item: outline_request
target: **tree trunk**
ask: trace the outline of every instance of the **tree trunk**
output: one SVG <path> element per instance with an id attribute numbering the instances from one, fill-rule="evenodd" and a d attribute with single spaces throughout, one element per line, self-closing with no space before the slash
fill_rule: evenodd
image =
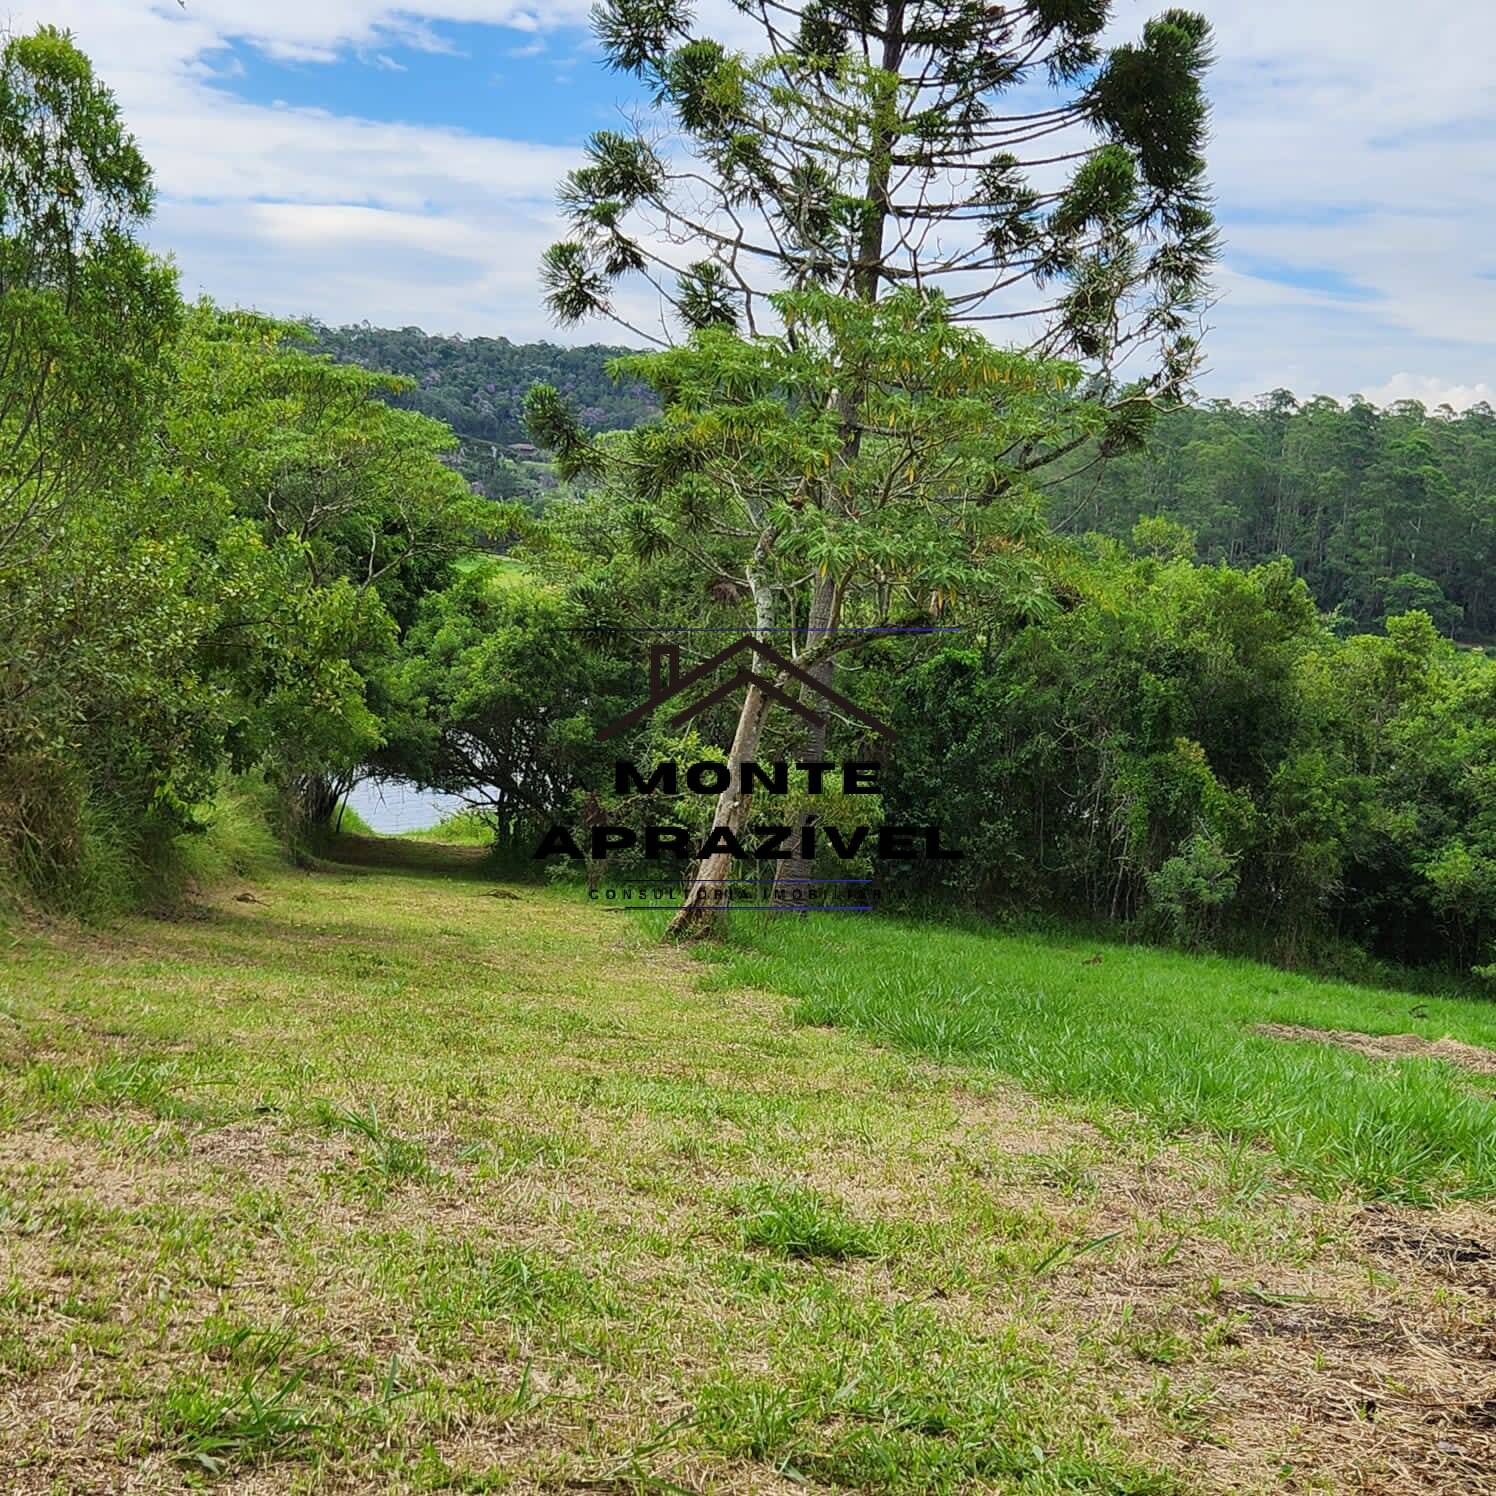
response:
<path id="1" fill-rule="evenodd" d="M 807 808 L 799 811 L 791 837 L 792 856 L 778 864 L 771 903 L 803 910 L 809 907 L 809 880 L 813 873 L 814 860 L 798 855 L 804 832 L 818 820 L 815 812 Z M 806 647 L 810 648 L 825 640 L 828 631 L 835 626 L 837 591 L 835 582 L 829 576 L 820 580 L 813 598 L 806 634 Z M 808 730 L 802 753 L 803 761 L 818 761 L 824 758 L 827 736 L 827 721 L 823 714 L 820 724 Z M 830 686 L 834 672 L 834 655 L 828 655 L 810 668 L 810 674 L 821 685 Z M 823 710 L 824 702 L 807 688 L 802 688 L 801 700 L 814 709 Z"/>
<path id="2" fill-rule="evenodd" d="M 314 774 L 298 777 L 293 792 L 292 814 L 297 829 L 311 835 L 323 834 L 332 829 L 332 822 L 344 793 L 344 781 L 336 776 Z"/>
<path id="3" fill-rule="evenodd" d="M 755 757 L 769 701 L 759 687 L 751 685 L 745 694 L 728 760 L 731 781 L 719 796 L 713 819 L 713 831 L 725 830 L 740 838 L 747 825 L 752 803 L 752 793 L 741 788 L 741 765 Z M 730 851 L 719 851 L 698 862 L 680 908 L 668 926 L 667 937 L 677 939 L 699 938 L 715 934 L 720 927 L 728 898 L 728 880 L 732 877 L 733 858 Z"/>
<path id="4" fill-rule="evenodd" d="M 741 790 L 741 764 L 756 757 L 763 726 L 771 703 L 759 687 L 751 684 L 745 693 L 728 758 L 729 782 L 718 798 L 713 817 L 713 832 L 725 830 L 738 839 L 746 828 L 752 804 L 752 794 Z M 681 906 L 667 928 L 666 939 L 699 938 L 715 934 L 721 926 L 733 864 L 731 851 L 720 851 L 701 860 L 695 868 Z M 763 568 L 778 532 L 767 526 L 760 534 L 745 575 L 754 601 L 755 631 L 760 638 L 773 627 L 774 594 L 765 577 Z"/>
<path id="5" fill-rule="evenodd" d="M 853 279 L 854 294 L 869 302 L 877 299 L 883 267 L 883 235 L 891 207 L 892 152 L 898 129 L 896 93 L 881 102 L 874 127 L 864 193 L 872 209 L 865 217 Z M 752 796 L 736 789 L 738 765 L 754 757 L 769 703 L 756 688 L 750 688 L 741 710 L 729 761 L 734 780 L 718 799 L 712 829 L 726 828 L 737 834 L 746 828 Z M 695 870 L 694 881 L 667 931 L 667 938 L 693 938 L 712 934 L 719 928 L 724 900 L 713 896 L 731 875 L 732 855 L 723 851 L 703 860 Z M 746 573 L 754 596 L 757 628 L 761 633 L 772 624 L 773 602 L 760 570 L 774 536 L 764 531 Z M 904 55 L 904 0 L 892 0 L 886 22 L 882 66 L 888 72 L 897 74 Z M 834 628 L 837 597 L 835 581 L 828 576 L 818 583 L 809 620 L 811 628 Z M 848 451 L 855 453 L 859 439 L 855 417 L 861 398 L 849 389 L 836 394 Z M 808 876 L 806 860 L 791 857 L 776 876 L 775 899 L 777 903 L 783 879 Z M 816 679 L 828 685 L 835 666 L 829 655 L 811 670 Z M 825 725 L 816 728 L 808 748 L 814 758 L 825 751 Z M 823 642 L 828 635 L 807 634 L 812 643 Z M 801 814 L 800 825 L 809 824 L 809 814 Z"/>

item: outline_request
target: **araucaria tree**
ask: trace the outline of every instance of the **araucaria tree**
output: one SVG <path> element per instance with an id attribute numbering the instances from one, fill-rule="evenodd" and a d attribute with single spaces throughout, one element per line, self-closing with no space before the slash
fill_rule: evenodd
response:
<path id="1" fill-rule="evenodd" d="M 738 0 L 728 42 L 696 34 L 689 8 L 672 0 L 602 0 L 595 22 L 610 65 L 641 80 L 654 104 L 628 130 L 599 132 L 560 192 L 572 235 L 547 251 L 542 273 L 551 312 L 565 324 L 604 315 L 663 345 L 683 337 L 703 356 L 746 371 L 735 344 L 766 347 L 753 376 L 734 385 L 668 353 L 630 364 L 667 396 L 664 427 L 597 450 L 547 390 L 531 399 L 531 423 L 567 465 L 607 468 L 641 534 L 701 535 L 705 563 L 737 580 L 754 605 L 753 628 L 790 632 L 794 652 L 823 679 L 861 638 L 844 625 L 931 616 L 952 599 L 924 570 L 932 558 L 919 538 L 946 516 L 969 569 L 996 555 L 994 516 L 1019 504 L 1039 468 L 1093 440 L 1102 454 L 1136 440 L 1154 407 L 1178 396 L 1192 372 L 1214 234 L 1204 175 L 1206 22 L 1174 10 L 1147 24 L 1139 42 L 1102 49 L 1108 0 L 1034 0 L 1011 7 L 968 1 Z M 791 414 L 813 400 L 821 466 L 794 470 L 765 413 L 776 402 Z M 931 322 L 968 325 L 1011 350 L 1001 379 L 970 336 L 931 335 Z M 710 487 L 726 463 L 755 470 L 714 508 Z M 707 907 L 688 897 L 676 933 L 708 927 Z M 742 821 L 748 807 L 730 790 L 718 808 L 718 826 Z M 756 737 L 750 691 L 733 747 Z M 840 316 L 834 302 L 874 309 L 890 301 L 889 316 Z M 668 403 L 685 387 L 690 410 L 672 413 Z M 1030 360 L 1032 377 L 1015 373 L 1012 357 Z M 815 375 L 796 383 L 797 360 Z"/>

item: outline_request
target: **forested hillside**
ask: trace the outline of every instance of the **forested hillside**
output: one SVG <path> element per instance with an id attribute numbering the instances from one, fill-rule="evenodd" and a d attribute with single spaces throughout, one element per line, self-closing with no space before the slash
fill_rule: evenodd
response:
<path id="1" fill-rule="evenodd" d="M 1218 400 L 1179 409 L 1160 418 L 1143 451 L 1086 468 L 1057 491 L 1049 516 L 1059 530 L 1129 538 L 1139 518 L 1166 518 L 1193 532 L 1197 559 L 1247 567 L 1287 554 L 1325 611 L 1338 611 L 1356 628 L 1376 627 L 1386 615 L 1423 607 L 1443 631 L 1473 642 L 1496 638 L 1496 416 L 1484 403 L 1458 415 L 1403 401 L 1385 410 L 1359 400 L 1346 406 L 1324 396 L 1302 401 L 1282 390 L 1247 405 Z M 313 323 L 314 351 L 414 380 L 415 388 L 391 397 L 394 402 L 445 422 L 463 439 L 456 465 L 489 497 L 538 499 L 554 482 L 547 468 L 530 460 L 521 408 L 525 393 L 535 382 L 555 386 L 569 399 L 583 427 L 595 431 L 629 428 L 659 413 L 656 397 L 637 381 L 614 381 L 605 366 L 627 349 L 427 335 L 418 328 L 328 327 Z M 1181 538 L 1155 528 L 1149 545 L 1171 544 Z"/>
<path id="2" fill-rule="evenodd" d="M 385 329 L 364 325 L 330 328 L 312 321 L 313 351 L 331 354 L 337 361 L 399 374 L 414 382 L 414 387 L 392 397 L 393 403 L 447 423 L 460 438 L 454 464 L 481 493 L 496 499 L 522 498 L 536 506 L 554 481 L 547 469 L 532 462 L 524 448 L 530 441 L 520 410 L 525 393 L 536 382 L 558 387 L 572 403 L 583 426 L 595 431 L 629 428 L 658 413 L 658 404 L 650 391 L 635 381 L 614 381 L 605 370 L 609 360 L 630 350 L 601 345 L 563 347 L 548 343 L 515 344 L 504 338 L 428 335 L 419 328 Z"/>
<path id="3" fill-rule="evenodd" d="M 1339 610 L 1359 627 L 1374 627 L 1386 615 L 1421 607 L 1457 638 L 1488 642 L 1496 633 L 1496 418 L 1484 403 L 1458 415 L 1405 401 L 1383 410 L 1358 400 L 1346 407 L 1324 397 L 1301 403 L 1281 390 L 1249 406 L 1217 401 L 1172 412 L 1158 421 L 1144 452 L 1120 458 L 1071 481 L 1053 505 L 1052 521 L 1071 532 L 1097 530 L 1120 537 L 1129 535 L 1140 516 L 1164 516 L 1195 532 L 1198 559 L 1248 566 L 1288 554 L 1324 610 Z"/>
<path id="4" fill-rule="evenodd" d="M 637 381 L 614 381 L 605 370 L 610 359 L 633 350 L 601 345 L 566 347 L 545 343 L 517 344 L 503 338 L 428 335 L 419 328 L 383 329 L 364 325 L 332 328 L 314 322 L 308 325 L 315 338 L 311 351 L 330 353 L 339 361 L 402 375 L 415 381 L 416 388 L 398 397 L 397 403 L 448 423 L 460 436 L 503 444 L 529 442 L 521 413 L 522 397 L 537 381 L 558 387 L 573 402 L 579 421 L 591 431 L 629 428 L 659 411 L 656 397 Z"/>

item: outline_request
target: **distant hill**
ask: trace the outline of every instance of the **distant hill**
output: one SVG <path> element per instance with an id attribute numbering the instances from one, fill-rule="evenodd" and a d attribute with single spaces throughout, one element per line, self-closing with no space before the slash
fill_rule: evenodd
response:
<path id="1" fill-rule="evenodd" d="M 530 449 L 520 413 L 526 391 L 537 382 L 550 383 L 567 395 L 584 426 L 595 431 L 631 428 L 659 413 L 652 392 L 636 382 L 615 383 L 604 370 L 609 359 L 635 350 L 610 346 L 563 347 L 548 343 L 514 343 L 505 338 L 430 335 L 418 328 L 383 329 L 364 324 L 334 328 L 312 321 L 313 349 L 342 361 L 415 379 L 418 388 L 394 402 L 450 424 L 463 443 L 456 465 L 479 491 L 498 499 L 520 497 L 535 503 L 555 482 L 547 465 Z"/>
<path id="2" fill-rule="evenodd" d="M 361 325 L 332 328 L 311 322 L 317 349 L 341 361 L 405 375 L 417 381 L 418 389 L 399 403 L 446 422 L 463 437 L 504 444 L 528 442 L 520 414 L 525 392 L 536 382 L 552 383 L 571 399 L 583 424 L 594 431 L 629 428 L 659 412 L 651 392 L 636 382 L 617 384 L 604 372 L 608 360 L 634 350 L 609 346 L 562 347 L 548 343 L 514 343 L 505 338 L 428 335 L 418 328 L 384 329 Z"/>
<path id="3" fill-rule="evenodd" d="M 1322 398 L 1302 402 L 1280 390 L 1249 405 L 1212 401 L 1164 415 L 1143 452 L 1115 459 L 1058 485 L 1051 502 L 1051 519 L 1062 532 L 1098 531 L 1125 540 L 1141 516 L 1168 519 L 1192 532 L 1197 559 L 1246 567 L 1279 555 L 1289 555 L 1324 609 L 1339 611 L 1352 627 L 1376 627 L 1384 614 L 1423 607 L 1441 628 L 1471 643 L 1496 641 L 1496 414 L 1482 404 L 1460 415 L 1404 401 L 1382 411 L 1357 398 L 1345 406 Z M 525 393 L 536 381 L 557 385 L 591 430 L 627 429 L 659 414 L 652 392 L 635 382 L 616 384 L 604 371 L 609 359 L 632 350 L 598 345 L 571 347 L 358 326 L 333 328 L 311 323 L 316 348 L 341 360 L 409 376 L 419 387 L 397 401 L 449 424 L 464 441 L 454 464 L 478 491 L 496 499 L 519 498 L 538 510 L 558 483 L 544 455 L 531 448 L 519 414 Z"/>

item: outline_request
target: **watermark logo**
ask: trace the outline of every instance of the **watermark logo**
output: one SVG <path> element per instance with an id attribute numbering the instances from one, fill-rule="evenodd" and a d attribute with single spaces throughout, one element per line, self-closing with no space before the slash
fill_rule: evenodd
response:
<path id="1" fill-rule="evenodd" d="M 896 736 L 889 724 L 865 711 L 752 634 L 745 634 L 688 671 L 681 672 L 679 645 L 655 644 L 650 652 L 650 693 L 642 703 L 597 731 L 596 738 L 604 742 L 636 726 L 658 708 L 690 691 L 730 661 L 746 656 L 773 667 L 785 681 L 795 683 L 889 742 Z M 755 686 L 771 700 L 818 728 L 825 725 L 825 716 L 779 686 L 778 682 L 755 671 L 747 660 L 728 679 L 682 706 L 670 719 L 670 726 L 678 728 L 739 690 Z"/>
<path id="2" fill-rule="evenodd" d="M 685 865 L 695 862 L 698 872 L 683 887 L 697 890 L 694 900 L 731 908 L 802 912 L 872 910 L 888 873 L 913 861 L 959 859 L 961 851 L 942 843 L 940 827 L 881 824 L 876 814 L 854 827 L 823 819 L 813 802 L 832 794 L 845 812 L 848 797 L 881 796 L 879 761 L 773 760 L 740 762 L 659 760 L 645 767 L 622 759 L 615 761 L 613 790 L 632 824 L 613 823 L 596 794 L 578 826 L 551 825 L 533 855 L 538 861 L 557 856 L 605 870 L 619 857 L 640 874 L 619 883 L 616 872 L 590 885 L 590 895 L 616 908 L 680 908 Z M 888 744 L 896 739 L 895 729 L 750 632 L 685 670 L 677 643 L 651 645 L 648 696 L 595 733 L 598 742 L 608 742 L 639 726 L 660 709 L 670 710 L 669 725 L 677 729 L 740 692 L 752 689 L 817 729 L 825 727 L 832 711 Z M 704 832 L 676 823 L 676 817 L 700 824 L 700 815 L 684 814 L 683 797 L 715 797 L 731 793 L 743 812 Z M 946 628 L 871 628 L 848 631 L 871 634 L 952 632 Z M 772 807 L 793 796 L 799 809 L 783 823 L 773 824 Z M 725 859 L 738 862 L 747 877 L 712 875 Z M 838 876 L 815 876 L 811 868 L 820 859 L 840 866 Z M 768 880 L 773 882 L 773 903 L 759 903 Z M 675 866 L 677 874 L 648 871 L 662 864 Z M 770 814 L 747 816 L 762 801 Z"/>

